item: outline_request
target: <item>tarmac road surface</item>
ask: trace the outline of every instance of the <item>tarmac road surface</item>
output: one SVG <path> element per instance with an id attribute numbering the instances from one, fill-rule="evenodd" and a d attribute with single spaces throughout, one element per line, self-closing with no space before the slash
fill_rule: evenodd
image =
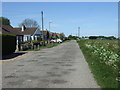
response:
<path id="1" fill-rule="evenodd" d="M 52 48 L 43 49 L 39 51 L 33 51 L 28 53 L 24 56 L 22 56 L 16 59 L 17 60 L 12 60 L 8 62 L 4 62 L 2 65 L 2 87 L 5 88 L 99 88 L 99 87 L 94 79 L 92 74 L 88 66 L 87 62 L 86 62 L 82 53 L 76 41 L 74 40 L 72 40 L 72 41 L 64 43 Z"/>

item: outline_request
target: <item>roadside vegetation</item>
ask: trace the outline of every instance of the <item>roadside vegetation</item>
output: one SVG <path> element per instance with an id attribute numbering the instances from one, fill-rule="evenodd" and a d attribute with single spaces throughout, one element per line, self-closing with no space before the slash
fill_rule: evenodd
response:
<path id="1" fill-rule="evenodd" d="M 8 34 L 0 34 L 0 38 L 2 39 L 1 43 L 2 41 L 1 45 L 2 49 L 2 56 L 6 55 L 10 53 L 13 53 L 15 51 L 16 47 L 16 35 Z"/>
<path id="2" fill-rule="evenodd" d="M 36 49 L 30 49 L 24 51 L 38 51 L 45 48 L 51 48 L 60 44 L 61 43 L 53 43 L 49 44 L 44 45 L 46 46 L 41 46 L 34 48 Z"/>
<path id="3" fill-rule="evenodd" d="M 60 45 L 62 43 L 54 42 L 50 42 L 52 43 L 47 43 L 44 45 L 40 45 L 36 46 L 32 49 L 27 49 L 22 51 L 38 51 L 45 48 L 50 48 Z M 63 43 L 70 41 L 71 40 L 64 40 L 66 41 L 62 42 Z M 37 40 L 36 42 L 35 40 L 34 43 L 35 45 L 37 43 L 38 44 Z M 40 42 L 39 41 L 39 43 L 40 43 Z"/>
<path id="4" fill-rule="evenodd" d="M 110 88 L 108 89 L 114 88 L 118 88 L 120 84 L 120 71 L 119 67 L 120 63 L 120 56 L 119 58 L 120 53 L 119 49 L 118 40 L 79 40 L 77 41 L 86 59 L 93 74 L 99 86 L 100 84 L 101 88 Z"/>

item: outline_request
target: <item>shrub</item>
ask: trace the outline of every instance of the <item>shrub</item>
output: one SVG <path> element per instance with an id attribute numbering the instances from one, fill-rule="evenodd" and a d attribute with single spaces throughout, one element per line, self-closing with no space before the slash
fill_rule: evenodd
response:
<path id="1" fill-rule="evenodd" d="M 34 40 L 32 40 L 33 45 L 36 45 L 40 44 L 40 41 Z"/>
<path id="2" fill-rule="evenodd" d="M 16 36 L 15 35 L 7 34 L 0 34 L 0 37 L 2 37 L 2 55 L 4 55 L 9 54 L 14 52 L 16 48 Z"/>

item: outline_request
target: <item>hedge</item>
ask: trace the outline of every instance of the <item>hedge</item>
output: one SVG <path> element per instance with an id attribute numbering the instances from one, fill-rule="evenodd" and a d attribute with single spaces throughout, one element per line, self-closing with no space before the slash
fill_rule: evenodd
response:
<path id="1" fill-rule="evenodd" d="M 15 35 L 7 34 L 0 34 L 0 37 L 2 37 L 2 55 L 10 54 L 11 53 L 15 52 L 16 48 L 16 36 Z"/>

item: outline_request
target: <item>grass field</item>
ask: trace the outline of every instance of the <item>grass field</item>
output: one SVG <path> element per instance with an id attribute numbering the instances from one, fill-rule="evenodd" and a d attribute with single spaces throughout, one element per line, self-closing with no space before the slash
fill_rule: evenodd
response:
<path id="1" fill-rule="evenodd" d="M 119 78 L 120 72 L 119 72 L 120 59 L 119 54 L 120 56 L 118 41 L 116 40 L 81 40 L 77 41 L 86 59 L 93 74 L 99 86 L 100 84 L 101 88 L 118 88 L 120 83 L 119 84 L 120 79 Z"/>

